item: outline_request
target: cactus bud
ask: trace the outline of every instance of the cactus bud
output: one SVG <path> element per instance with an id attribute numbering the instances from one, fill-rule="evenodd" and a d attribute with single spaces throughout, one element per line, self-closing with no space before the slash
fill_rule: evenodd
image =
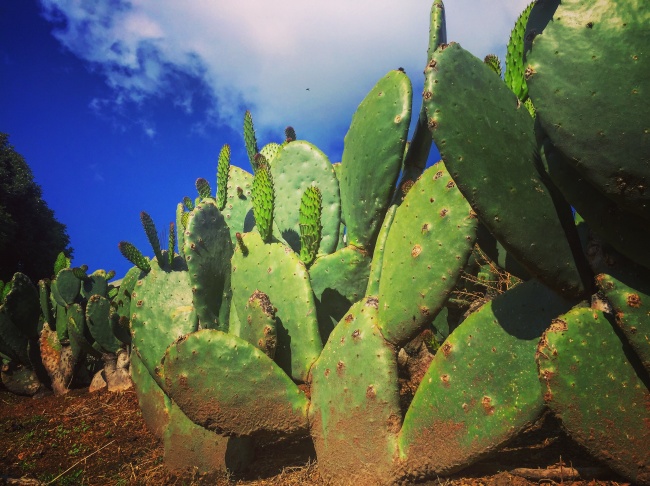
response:
<path id="1" fill-rule="evenodd" d="M 484 63 L 490 67 L 500 78 L 502 75 L 502 71 L 501 62 L 497 55 L 492 54 L 488 54 L 484 59 Z"/>
<path id="2" fill-rule="evenodd" d="M 273 227 L 273 217 L 274 201 L 275 197 L 271 173 L 265 161 L 264 157 L 260 155 L 259 159 L 261 164 L 255 174 L 253 181 L 252 199 L 253 207 L 253 212 L 257 227 L 263 241 L 269 242 L 271 238 Z"/>
<path id="3" fill-rule="evenodd" d="M 293 127 L 289 126 L 285 128 L 285 142 L 288 143 L 292 142 L 296 140 L 296 133 Z"/>
<path id="4" fill-rule="evenodd" d="M 225 208 L 227 197 L 227 188 L 231 151 L 229 145 L 225 144 L 221 149 L 218 160 L 217 173 L 217 208 L 221 211 Z"/>
<path id="5" fill-rule="evenodd" d="M 194 204 L 192 200 L 187 196 L 186 195 L 183 199 L 183 204 L 187 210 L 188 211 L 192 211 L 194 208 Z"/>
<path id="6" fill-rule="evenodd" d="M 247 153 L 252 166 L 255 167 L 254 160 L 255 155 L 259 152 L 254 129 L 252 117 L 251 113 L 247 110 L 244 117 L 244 136 Z"/>
<path id="7" fill-rule="evenodd" d="M 151 267 L 148 260 L 135 246 L 130 243 L 125 241 L 121 241 L 118 245 L 119 250 L 122 255 L 128 260 L 143 271 L 147 272 L 151 270 Z"/>
<path id="8" fill-rule="evenodd" d="M 196 188 L 199 194 L 199 199 L 207 198 L 211 198 L 211 188 L 207 180 L 203 178 L 198 178 L 195 183 Z"/>
<path id="9" fill-rule="evenodd" d="M 160 243 L 158 237 L 154 222 L 150 215 L 143 210 L 140 214 L 142 224 L 149 242 L 151 245 L 154 253 L 159 262 L 163 261 Z"/>

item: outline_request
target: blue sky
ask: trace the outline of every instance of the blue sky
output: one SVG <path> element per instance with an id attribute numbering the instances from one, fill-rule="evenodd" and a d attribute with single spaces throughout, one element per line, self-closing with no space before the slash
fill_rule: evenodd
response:
<path id="1" fill-rule="evenodd" d="M 161 231 L 175 218 L 175 206 L 185 195 L 195 197 L 194 180 L 204 176 L 215 188 L 216 159 L 223 144 L 231 144 L 233 163 L 249 170 L 241 129 L 245 109 L 252 111 L 260 144 L 283 139 L 284 126 L 293 125 L 299 138 L 313 142 L 335 162 L 341 158 L 345 133 L 357 105 L 380 77 L 393 68 L 404 67 L 414 86 L 414 112 L 419 110 L 428 37 L 430 0 L 332 0 L 328 2 L 248 0 L 92 0 L 0 0 L 0 131 L 10 134 L 10 142 L 25 158 L 57 219 L 66 225 L 74 251 L 73 264 L 116 270 L 118 278 L 131 266 L 116 249 L 119 240 L 129 240 L 151 256 L 139 219 L 140 210 L 148 211 Z M 503 59 L 510 28 L 528 0 L 499 0 L 491 2 L 448 0 L 446 6 L 448 39 L 458 42 L 478 57 L 495 52 Z"/>

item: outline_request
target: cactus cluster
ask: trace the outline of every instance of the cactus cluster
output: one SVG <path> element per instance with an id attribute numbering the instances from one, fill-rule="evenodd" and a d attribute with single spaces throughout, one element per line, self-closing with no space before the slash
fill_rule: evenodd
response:
<path id="1" fill-rule="evenodd" d="M 130 341 L 128 314 L 130 306 L 129 287 L 135 283 L 132 273 L 124 278 L 119 286 L 109 283 L 115 273 L 99 270 L 88 274 L 86 266 L 70 268 L 70 263 L 62 254 L 55 265 L 53 278 L 39 281 L 40 305 L 43 321 L 39 337 L 41 357 L 50 379 L 53 391 L 57 394 L 64 394 L 73 386 L 92 381 L 91 390 L 107 385 L 110 391 L 119 391 L 130 387 L 128 348 Z"/>
<path id="2" fill-rule="evenodd" d="M 154 255 L 150 259 L 127 241 L 118 250 L 135 265 L 120 281 L 109 283 L 114 273 L 74 266 L 62 253 L 55 263 L 53 277 L 34 284 L 19 272 L 0 286 L 0 356 L 2 385 L 14 392 L 33 396 L 50 389 L 63 394 L 76 383 L 105 382 L 110 390 L 122 390 L 134 382 L 146 424 L 164 443 L 168 468 L 197 467 L 201 472 L 245 468 L 254 458 L 255 445 L 290 437 L 312 437 L 323 478 L 334 484 L 391 484 L 455 473 L 498 448 L 551 410 L 571 437 L 602 462 L 635 484 L 650 484 L 650 346 L 650 260 L 644 244 L 650 236 L 647 106 L 642 97 L 648 84 L 648 12 L 639 0 L 594 3 L 581 0 L 537 0 L 521 13 L 509 39 L 504 71 L 496 55 L 479 60 L 456 43 L 447 43 L 444 5 L 433 1 L 422 103 L 409 141 L 413 88 L 403 69 L 388 72 L 360 103 L 346 135 L 341 163 L 332 164 L 326 154 L 287 127 L 282 141 L 259 146 L 250 112 L 244 114 L 244 142 L 253 174 L 231 164 L 231 147 L 225 144 L 218 155 L 216 195 L 206 178 L 196 179 L 197 197 L 180 201 L 163 250 L 153 219 L 145 211 L 139 215 Z M 434 142 L 443 160 L 425 169 Z"/>
<path id="3" fill-rule="evenodd" d="M 244 139 L 253 174 L 231 165 L 228 145 L 219 153 L 216 196 L 205 179 L 197 180 L 198 197 L 177 206 L 178 253 L 172 236 L 167 250 L 161 250 L 151 219 L 141 217 L 155 256 L 150 260 L 124 241 L 119 248 L 136 266 L 130 309 L 133 376 L 146 422 L 164 440 L 166 462 L 172 467 L 197 464 L 200 470 L 243 468 L 253 457 L 254 441 L 274 441 L 281 437 L 312 436 L 322 477 L 333 484 L 388 484 L 454 473 L 490 453 L 552 410 L 572 437 L 617 472 L 637 484 L 650 484 L 648 310 L 650 267 L 641 242 L 648 229 L 645 187 L 648 176 L 647 105 L 638 100 L 649 79 L 646 56 L 648 12 L 638 2 L 537 1 L 521 14 L 510 37 L 504 79 L 498 58 L 478 59 L 446 38 L 443 3 L 433 2 L 423 97 L 415 131 L 407 145 L 412 103 L 411 82 L 402 69 L 388 72 L 360 103 L 346 136 L 341 164 L 332 164 L 323 152 L 288 129 L 284 141 L 259 148 L 250 112 L 244 116 Z M 510 272 L 516 285 L 493 287 L 488 283 L 501 272 Z M 432 142 L 438 147 L 443 160 L 424 170 Z M 483 296 L 480 307 L 460 298 L 478 290 Z M 433 353 L 413 345 L 433 334 Z M 614 81 L 620 65 L 625 77 L 622 86 L 601 86 Z M 620 125 L 614 113 L 627 113 Z M 404 394 L 404 374 L 411 392 Z"/>
<path id="4" fill-rule="evenodd" d="M 71 268 L 71 260 L 61 252 L 54 264 L 53 278 L 40 280 L 36 286 L 24 275 L 17 272 L 7 284 L 0 282 L 1 301 L 0 310 L 0 357 L 2 361 L 2 383 L 13 393 L 35 396 L 48 393 L 63 394 L 73 387 L 90 385 L 91 391 L 107 387 L 111 391 L 121 391 L 131 386 L 129 362 L 130 331 L 129 327 L 130 305 L 130 291 L 135 284 L 138 273 L 132 271 L 120 281 L 109 283 L 115 273 L 101 270 L 88 274 L 86 266 Z"/>

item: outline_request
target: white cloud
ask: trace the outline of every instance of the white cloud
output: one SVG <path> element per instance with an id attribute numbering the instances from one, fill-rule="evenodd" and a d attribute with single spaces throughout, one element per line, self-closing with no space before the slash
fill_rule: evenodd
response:
<path id="1" fill-rule="evenodd" d="M 239 130 L 244 108 L 252 109 L 258 132 L 271 131 L 279 138 L 286 124 L 295 126 L 299 135 L 327 145 L 340 137 L 358 103 L 379 77 L 391 69 L 404 67 L 414 83 L 421 86 L 422 69 L 426 61 L 430 0 L 332 0 L 325 2 L 290 0 L 275 2 L 264 0 L 103 0 L 41 0 L 46 17 L 65 23 L 54 33 L 63 45 L 101 70 L 115 93 L 115 100 L 142 103 L 150 97 L 166 97 L 189 113 L 193 110 L 191 92 L 179 92 L 175 83 L 180 73 L 201 79 L 215 101 L 207 114 Z M 446 7 L 448 39 L 456 41 L 481 58 L 490 51 L 503 55 L 511 27 L 528 0 L 496 0 L 492 2 L 478 2 L 474 0 L 448 0 Z"/>

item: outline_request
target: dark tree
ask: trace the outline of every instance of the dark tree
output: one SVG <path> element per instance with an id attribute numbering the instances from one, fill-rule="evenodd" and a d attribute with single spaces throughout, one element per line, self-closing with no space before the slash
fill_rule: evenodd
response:
<path id="1" fill-rule="evenodd" d="M 42 192 L 40 186 L 34 182 L 32 172 L 22 156 L 8 142 L 8 135 L 0 132 L 0 280 L 8 281 L 17 270 L 23 273 L 35 282 L 51 276 L 57 255 L 63 250 L 70 257 L 72 250 L 69 245 L 70 241 L 64 225 L 56 220 L 53 212 L 42 198 Z"/>

